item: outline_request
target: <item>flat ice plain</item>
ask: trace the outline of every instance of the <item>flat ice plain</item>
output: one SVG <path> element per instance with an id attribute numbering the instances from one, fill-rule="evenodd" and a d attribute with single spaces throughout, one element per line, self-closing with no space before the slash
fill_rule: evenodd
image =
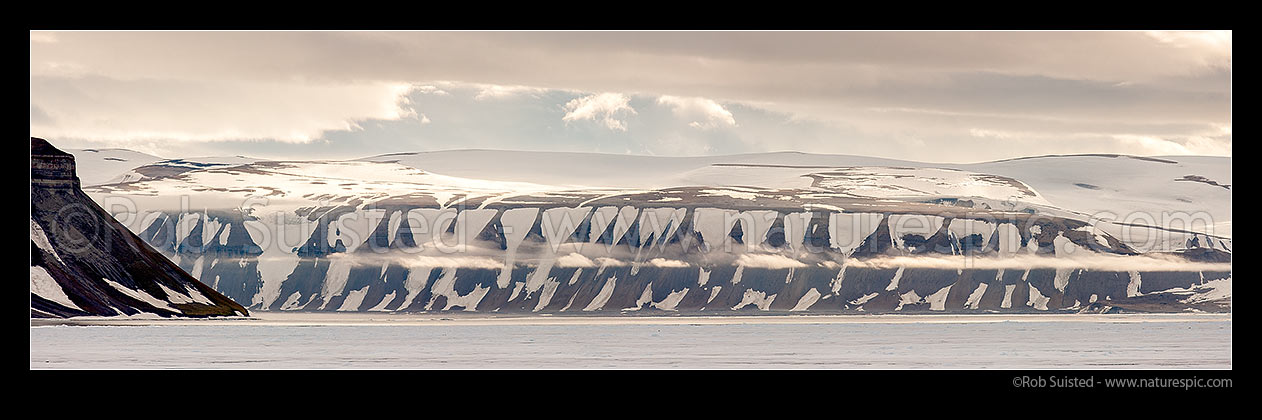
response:
<path id="1" fill-rule="evenodd" d="M 31 320 L 31 369 L 1101 369 L 1231 369 L 1231 314 L 1054 315 L 892 315 L 622 316 L 508 316 L 449 314 L 280 313 L 258 311 L 249 318 L 193 320 L 105 318 L 79 318 L 67 320 Z"/>

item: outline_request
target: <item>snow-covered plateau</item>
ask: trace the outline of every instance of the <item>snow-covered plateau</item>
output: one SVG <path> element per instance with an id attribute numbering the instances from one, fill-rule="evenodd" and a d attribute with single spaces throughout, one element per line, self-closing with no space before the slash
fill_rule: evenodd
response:
<path id="1" fill-rule="evenodd" d="M 251 310 L 632 314 L 773 311 L 813 313 L 970 312 L 1230 312 L 1231 246 L 1231 159 L 1227 157 L 1084 155 L 1035 157 L 971 164 L 938 164 L 865 157 L 787 152 L 705 157 L 659 157 L 577 153 L 472 150 L 392 154 L 348 161 L 276 161 L 243 157 L 159 159 L 113 149 L 108 152 L 75 150 L 87 194 L 129 229 L 196 278 Z"/>

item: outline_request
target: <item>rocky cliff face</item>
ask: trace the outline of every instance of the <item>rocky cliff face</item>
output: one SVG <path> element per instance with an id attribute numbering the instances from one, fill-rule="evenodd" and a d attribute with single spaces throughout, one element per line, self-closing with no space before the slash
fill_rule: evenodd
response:
<path id="1" fill-rule="evenodd" d="M 366 208 L 347 206 L 306 211 L 309 229 L 286 233 L 289 246 L 263 246 L 253 238 L 276 237 L 257 219 L 227 211 L 196 213 L 156 212 L 140 235 L 187 270 L 244 305 L 260 310 L 551 313 L 623 313 L 641 311 L 724 313 L 755 311 L 806 311 L 820 313 L 1104 311 L 1126 309 L 1138 311 L 1228 311 L 1230 302 L 1187 301 L 1231 276 L 1229 251 L 1195 246 L 1177 253 L 1141 255 L 1107 233 L 1086 231 L 1083 221 L 1016 214 L 982 220 L 914 214 L 840 213 L 821 211 L 722 210 L 713 208 L 557 207 L 545 209 L 514 207 L 471 209 Z M 460 244 L 460 251 L 443 252 L 442 244 Z"/>
<path id="2" fill-rule="evenodd" d="M 930 312 L 1157 311 L 1230 310 L 1231 237 L 1091 220 L 1081 212 L 1060 208 L 1022 180 L 960 169 L 893 167 L 857 158 L 786 155 L 733 156 L 697 163 L 601 157 L 601 164 L 582 171 L 563 164 L 585 156 L 538 157 L 538 162 L 514 166 L 510 160 L 484 161 L 480 152 L 449 162 L 422 162 L 452 172 L 467 164 L 479 178 L 462 178 L 388 161 L 275 161 L 208 163 L 173 160 L 135 169 L 140 178 L 87 188 L 95 199 L 126 204 L 118 215 L 137 234 L 193 276 L 245 306 L 256 310 L 547 313 L 594 313 L 800 311 L 817 313 Z M 1162 175 L 1158 184 L 1128 183 L 1137 196 L 1182 203 L 1152 190 L 1170 190 L 1179 200 L 1203 197 L 1207 209 L 1229 201 L 1222 188 L 1202 183 L 1175 182 Z M 1064 164 L 1092 174 L 1115 168 L 1126 176 L 1187 168 L 1130 167 L 1108 159 L 1088 167 L 1074 158 Z M 1070 197 L 1061 201 L 1080 206 L 1111 202 L 1080 186 L 1064 192 L 1054 183 L 1047 188 Z M 1093 185 L 1107 185 L 1108 177 L 1086 178 Z M 1050 169 L 1018 167 L 1038 175 Z M 1196 168 L 1226 181 L 1223 174 Z"/>
<path id="3" fill-rule="evenodd" d="M 147 314 L 197 317 L 247 315 L 245 308 L 200 282 L 156 251 L 114 219 L 80 189 L 73 156 L 59 150 L 43 139 L 31 138 L 31 317 L 109 316 Z"/>

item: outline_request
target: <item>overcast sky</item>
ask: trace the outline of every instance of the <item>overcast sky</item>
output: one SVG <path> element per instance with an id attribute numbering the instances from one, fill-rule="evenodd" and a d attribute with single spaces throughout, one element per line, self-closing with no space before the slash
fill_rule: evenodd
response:
<path id="1" fill-rule="evenodd" d="M 30 33 L 31 134 L 67 148 L 125 147 L 165 157 L 240 155 L 273 158 L 355 158 L 391 152 L 473 148 L 582 151 L 659 155 L 710 155 L 783 150 L 864 155 L 939 162 L 970 162 L 1044 154 L 1090 153 L 1231 155 L 1231 32 L 1113 32 L 34 32 Z"/>

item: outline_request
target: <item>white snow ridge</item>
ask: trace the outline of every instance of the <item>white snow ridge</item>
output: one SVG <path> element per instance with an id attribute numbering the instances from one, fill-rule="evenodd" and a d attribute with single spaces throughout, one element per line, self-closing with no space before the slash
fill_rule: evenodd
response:
<path id="1" fill-rule="evenodd" d="M 1151 295 L 1172 294 L 1231 277 L 1230 158 L 1091 156 L 1050 156 L 968 164 L 941 164 L 841 155 L 778 153 L 693 157 L 660 157 L 571 153 L 464 150 L 393 154 L 348 161 L 174 160 L 145 163 L 166 166 L 85 189 L 97 201 L 122 197 L 136 204 L 134 230 L 184 269 L 253 310 L 382 311 L 415 312 L 456 310 L 504 313 L 583 312 L 609 314 L 624 312 L 726 313 L 735 311 L 834 312 L 1057 312 L 1153 309 L 1142 302 Z M 1229 308 L 1230 290 L 1194 300 L 1183 299 L 1169 310 Z M 1186 215 L 1174 226 L 1135 214 L 1168 211 Z M 202 229 L 200 253 L 180 247 L 196 228 Z M 99 172 L 123 174 L 136 169 L 99 166 Z M 180 302 L 198 300 L 191 293 L 167 293 Z M 41 250 L 47 240 L 33 227 L 32 240 Z"/>

